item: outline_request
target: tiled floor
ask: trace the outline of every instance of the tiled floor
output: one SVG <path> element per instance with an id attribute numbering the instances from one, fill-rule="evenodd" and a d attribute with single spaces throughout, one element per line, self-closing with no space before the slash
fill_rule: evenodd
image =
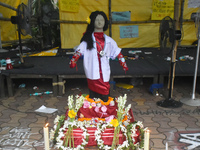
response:
<path id="1" fill-rule="evenodd" d="M 51 87 L 51 82 L 48 80 L 38 80 L 40 79 L 32 80 L 30 79 L 22 80 L 17 79 L 14 81 L 15 85 L 15 93 L 14 97 L 0 98 L 0 150 L 44 150 L 43 127 L 46 122 L 50 123 L 50 130 L 53 126 L 53 122 L 56 116 L 64 114 L 67 108 L 67 97 L 72 94 L 75 95 L 80 93 L 87 94 L 88 91 L 85 79 L 76 79 L 66 80 L 66 93 L 61 97 L 54 97 L 51 95 L 29 96 L 35 92 L 43 92 L 52 90 Z M 150 128 L 150 150 L 165 150 L 165 145 L 167 141 L 170 150 L 184 150 L 189 149 L 200 150 L 200 106 L 188 106 L 184 104 L 182 107 L 176 108 L 165 108 L 157 106 L 156 102 L 163 100 L 168 99 L 167 80 L 165 80 L 164 88 L 160 89 L 158 97 L 149 92 L 149 88 L 153 82 L 151 78 L 143 78 L 143 85 L 139 85 L 129 90 L 117 87 L 114 91 L 111 91 L 111 96 L 114 97 L 127 94 L 128 100 L 128 104 L 132 104 L 132 108 L 135 120 L 143 122 L 144 126 Z M 177 101 L 186 97 L 191 98 L 193 79 L 192 77 L 176 77 L 175 81 L 172 98 Z M 53 114 L 37 113 L 34 111 L 43 105 L 52 108 L 56 108 L 59 110 Z M 199 97 L 200 88 L 197 81 L 196 99 Z M 129 80 L 117 80 L 117 82 L 129 83 Z M 26 84 L 25 88 L 18 88 L 21 83 Z M 34 90 L 34 86 L 38 86 L 38 89 Z M 90 147 L 87 149 L 97 149 L 94 147 Z"/>

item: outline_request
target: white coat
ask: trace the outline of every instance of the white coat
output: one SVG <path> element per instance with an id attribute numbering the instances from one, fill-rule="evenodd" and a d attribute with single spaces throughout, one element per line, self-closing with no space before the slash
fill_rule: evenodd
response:
<path id="1" fill-rule="evenodd" d="M 92 33 L 93 41 L 93 46 L 95 47 L 90 50 L 87 49 L 87 44 L 85 41 L 81 42 L 77 49 L 83 56 L 83 63 L 85 74 L 87 78 L 92 80 L 99 79 L 100 77 L 99 67 L 98 54 L 95 39 L 94 35 Z M 104 83 L 105 82 L 109 82 L 110 78 L 110 72 L 111 74 L 109 60 L 110 58 L 114 60 L 119 54 L 121 52 L 121 48 L 119 48 L 114 40 L 110 37 L 104 34 L 105 41 L 104 48 L 104 56 L 101 57 L 101 66 L 103 78 Z"/>

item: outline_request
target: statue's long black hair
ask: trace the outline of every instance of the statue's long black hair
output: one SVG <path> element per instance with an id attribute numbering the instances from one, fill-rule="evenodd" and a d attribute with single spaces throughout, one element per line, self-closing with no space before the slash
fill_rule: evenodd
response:
<path id="1" fill-rule="evenodd" d="M 87 43 L 87 49 L 92 49 L 93 47 L 93 43 L 92 34 L 94 31 L 94 27 L 95 29 L 94 24 L 95 20 L 97 16 L 97 15 L 101 15 L 103 16 L 105 20 L 105 24 L 103 28 L 103 31 L 106 31 L 108 28 L 108 20 L 106 14 L 102 11 L 95 11 L 91 13 L 90 18 L 91 21 L 90 24 L 88 24 L 86 31 L 81 39 L 81 43 L 82 41 L 86 41 Z"/>

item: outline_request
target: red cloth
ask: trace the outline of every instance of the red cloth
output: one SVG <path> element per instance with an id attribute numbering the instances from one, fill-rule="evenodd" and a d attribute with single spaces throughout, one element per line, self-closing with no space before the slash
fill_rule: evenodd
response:
<path id="1" fill-rule="evenodd" d="M 107 109 L 106 113 L 103 113 L 100 107 L 99 112 L 97 112 L 95 111 L 95 107 L 89 108 L 85 108 L 81 107 L 79 110 L 77 115 L 80 116 L 80 114 L 83 114 L 84 116 L 84 118 L 104 118 L 108 117 L 112 115 L 116 116 L 117 114 L 117 110 L 116 112 L 117 106 L 117 104 L 113 105 L 115 106 L 107 106 L 106 105 Z"/>
<path id="2" fill-rule="evenodd" d="M 124 71 L 128 71 L 128 68 L 123 55 L 122 56 L 121 51 L 118 56 L 118 59 L 121 66 L 122 66 Z M 122 61 L 123 60 L 125 61 Z"/>
<path id="3" fill-rule="evenodd" d="M 74 68 L 76 66 L 76 62 L 77 62 L 81 55 L 81 53 L 77 51 L 75 52 L 77 53 L 75 53 L 70 61 L 70 68 Z"/>
<path id="4" fill-rule="evenodd" d="M 85 108 L 81 107 L 78 112 L 77 114 L 79 118 L 80 114 L 83 114 L 84 116 L 84 118 L 104 118 L 108 117 L 112 115 L 116 116 L 117 114 L 117 104 L 114 106 L 107 106 L 106 105 L 107 109 L 106 113 L 103 113 L 100 108 L 98 113 L 97 111 L 96 113 L 95 108 L 96 107 L 89 108 Z M 135 121 L 134 118 L 132 110 L 130 108 L 129 113 L 131 117 L 130 121 L 131 123 Z M 67 110 L 65 115 L 67 120 L 68 117 L 68 110 Z"/>
<path id="5" fill-rule="evenodd" d="M 90 90 L 103 95 L 107 95 L 109 94 L 110 86 L 109 82 L 104 82 L 103 80 L 101 68 L 101 62 L 99 53 L 98 52 L 99 67 L 100 71 L 99 69 L 100 75 L 100 79 L 95 80 L 87 79 L 88 85 L 88 87 Z M 96 42 L 97 51 L 100 52 L 102 49 L 103 51 L 105 41 L 104 37 L 104 33 L 102 32 L 95 32 L 94 34 Z"/>
<path id="6" fill-rule="evenodd" d="M 103 133 L 102 132 L 101 138 L 104 142 L 105 145 L 107 145 L 111 146 L 113 141 L 114 133 L 114 128 L 106 128 Z M 88 126 L 87 131 L 89 135 L 89 137 L 88 144 L 85 146 L 89 147 L 87 146 L 97 146 L 97 141 L 95 139 L 95 131 L 98 129 L 93 127 L 89 127 Z M 82 140 L 83 136 L 82 135 L 83 131 L 79 128 L 75 128 L 77 129 L 73 129 L 74 144 L 75 146 L 76 147 L 82 143 L 83 142 Z M 126 138 L 120 130 L 119 136 L 118 134 L 119 138 L 119 144 L 122 144 L 126 139 Z M 139 134 L 139 130 L 138 130 L 135 132 L 139 135 L 134 138 L 135 139 L 135 143 L 133 144 L 137 144 L 136 143 L 141 141 Z M 64 138 L 65 137 L 61 138 L 64 139 Z"/>
<path id="7" fill-rule="evenodd" d="M 106 128 L 102 134 L 102 136 L 101 137 L 104 142 L 105 145 L 107 145 L 111 146 L 112 144 L 114 133 L 114 128 Z M 82 139 L 83 137 L 82 135 L 83 131 L 79 128 L 75 129 L 73 129 L 74 144 L 75 146 L 76 147 L 82 143 Z M 87 129 L 89 134 L 89 138 L 87 146 L 97 146 L 97 143 L 95 139 L 95 130 L 96 132 L 97 128 L 90 127 L 88 128 Z M 121 144 L 126 140 L 125 137 L 121 131 L 120 130 L 119 137 L 119 144 Z"/>

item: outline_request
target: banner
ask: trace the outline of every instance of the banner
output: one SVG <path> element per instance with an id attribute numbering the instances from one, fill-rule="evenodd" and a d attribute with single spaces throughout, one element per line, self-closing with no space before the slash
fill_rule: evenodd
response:
<path id="1" fill-rule="evenodd" d="M 169 17 L 174 18 L 174 0 L 153 0 L 152 11 L 151 20 L 161 20 L 166 16 L 171 16 Z"/>
<path id="2" fill-rule="evenodd" d="M 61 11 L 76 12 L 79 12 L 79 0 L 61 0 L 59 1 L 60 7 L 59 6 L 60 10 Z"/>
<path id="3" fill-rule="evenodd" d="M 131 12 L 129 11 L 126 11 L 122 12 L 112 12 L 112 21 L 131 21 Z"/>
<path id="4" fill-rule="evenodd" d="M 138 37 L 138 25 L 133 25 L 129 26 L 120 26 L 120 38 L 131 38 Z"/>

